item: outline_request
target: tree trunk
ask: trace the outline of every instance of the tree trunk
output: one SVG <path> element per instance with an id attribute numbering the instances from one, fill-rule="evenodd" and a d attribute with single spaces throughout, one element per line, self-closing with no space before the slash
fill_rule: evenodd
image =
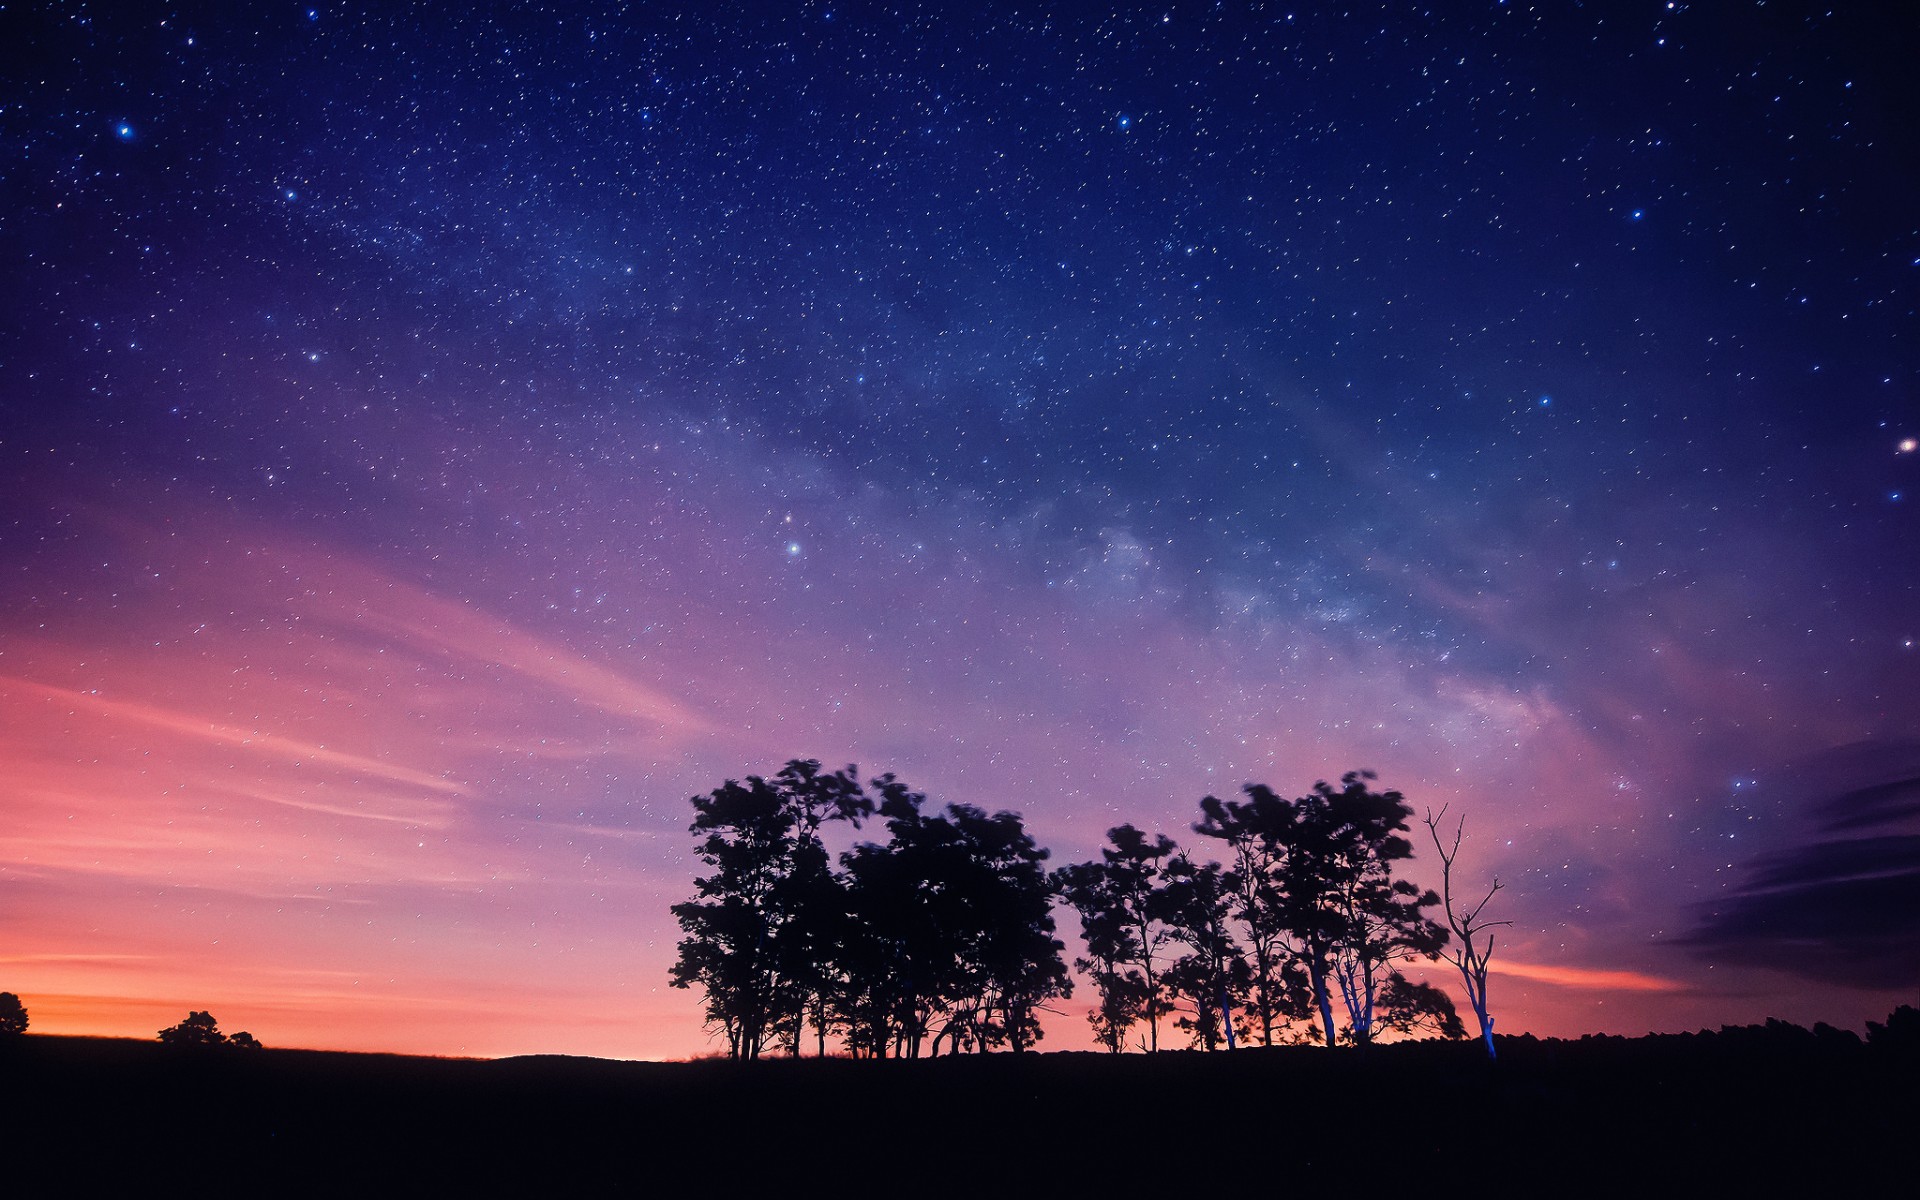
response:
<path id="1" fill-rule="evenodd" d="M 1257 968 L 1259 973 L 1258 988 L 1258 1014 L 1260 1019 L 1263 1045 L 1272 1047 L 1272 1013 L 1273 1005 L 1269 990 L 1273 982 L 1273 968 L 1270 950 L 1263 950 L 1257 941 L 1255 945 Z"/>
<path id="2" fill-rule="evenodd" d="M 1330 996 L 1327 986 L 1326 969 L 1323 963 L 1317 960 L 1309 963 L 1310 978 L 1315 1000 L 1320 1013 L 1326 1045 L 1330 1048 L 1336 1045 L 1336 1037 Z"/>

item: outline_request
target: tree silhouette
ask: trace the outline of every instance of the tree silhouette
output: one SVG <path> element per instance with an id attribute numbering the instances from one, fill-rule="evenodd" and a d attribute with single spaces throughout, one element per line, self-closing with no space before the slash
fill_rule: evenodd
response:
<path id="1" fill-rule="evenodd" d="M 1162 862 L 1175 851 L 1175 843 L 1163 834 L 1150 837 L 1128 823 L 1107 830 L 1110 846 L 1102 850 L 1101 860 L 1067 866 L 1057 876 L 1061 894 L 1080 914 L 1092 957 L 1089 964 L 1104 1001 L 1093 1017 L 1096 1033 L 1112 1047 L 1107 1031 L 1145 1019 L 1149 1026 L 1148 1050 L 1158 1051 L 1158 1019 L 1169 1011 L 1158 952 L 1169 936 L 1159 892 Z"/>
<path id="2" fill-rule="evenodd" d="M 1041 1037 L 1038 1015 L 1050 999 L 1070 994 L 1071 983 L 1054 932 L 1046 851 L 1035 844 L 1018 815 L 953 804 L 933 812 L 922 795 L 888 773 L 862 786 L 853 766 L 828 774 L 813 760 L 793 760 L 772 780 L 752 776 L 693 799 L 699 855 L 714 870 L 696 881 L 697 897 L 672 909 L 685 934 L 669 981 L 704 990 L 709 1023 L 724 1032 L 732 1057 L 755 1058 L 768 1046 L 787 1045 L 796 1053 L 810 1020 L 819 1054 L 836 1032 L 852 1054 L 876 1056 L 1032 1047 Z M 829 821 L 857 825 L 876 812 L 885 819 L 889 841 L 857 845 L 842 855 L 838 872 L 821 836 Z"/>
<path id="3" fill-rule="evenodd" d="M 1218 863 L 1197 866 L 1183 853 L 1172 858 L 1163 870 L 1157 905 L 1172 940 L 1188 947 L 1190 952 L 1171 963 L 1164 974 L 1170 992 L 1188 1002 L 1188 1013 L 1176 1019 L 1176 1026 L 1188 1030 L 1195 1044 L 1210 1051 L 1233 1043 L 1233 1005 L 1245 995 L 1250 979 L 1246 963 L 1229 930 L 1232 887 Z"/>
<path id="4" fill-rule="evenodd" d="M 1448 929 L 1427 917 L 1424 910 L 1439 904 L 1439 895 L 1393 876 L 1394 863 L 1413 857 L 1412 844 L 1403 834 L 1412 810 L 1398 791 L 1372 791 L 1373 772 L 1346 773 L 1339 792 L 1317 781 L 1314 795 L 1326 803 L 1314 810 L 1329 823 L 1328 840 L 1337 848 L 1330 860 L 1329 891 L 1338 931 L 1332 962 L 1348 1020 L 1347 1037 L 1358 1045 L 1370 1044 L 1381 1007 L 1382 986 L 1395 977 L 1395 964 L 1419 958 L 1435 959 L 1448 939 Z M 1396 987 L 1394 996 L 1409 996 L 1408 988 Z"/>
<path id="5" fill-rule="evenodd" d="M 163 1044 L 176 1047 L 195 1048 L 219 1047 L 228 1043 L 227 1037 L 219 1031 L 215 1018 L 205 1011 L 191 1011 L 186 1019 L 177 1025 L 160 1031 L 158 1037 Z"/>
<path id="6" fill-rule="evenodd" d="M 1196 833 L 1226 841 L 1234 851 L 1234 865 L 1226 875 L 1230 912 L 1238 923 L 1246 948 L 1249 1004 L 1262 1044 L 1273 1045 L 1276 1030 L 1309 1019 L 1313 1005 L 1302 961 L 1290 947 L 1280 869 L 1285 861 L 1295 818 L 1294 806 L 1262 785 L 1248 785 L 1246 801 L 1224 801 L 1209 795 L 1200 802 L 1204 818 L 1192 827 Z"/>
<path id="7" fill-rule="evenodd" d="M 854 768 L 823 777 L 818 762 L 793 760 L 773 782 L 751 775 L 744 784 L 729 780 L 712 793 L 692 798 L 696 816 L 690 830 L 703 836 L 695 852 L 713 871 L 696 880 L 697 897 L 671 909 L 684 933 L 670 977 L 671 986 L 703 989 L 708 1022 L 722 1029 L 732 1058 L 756 1059 L 784 1025 L 797 1053 L 802 1016 L 822 992 L 817 964 L 834 901 L 821 895 L 834 889 L 817 832 L 828 819 L 856 822 L 870 810 L 854 779 Z"/>
<path id="8" fill-rule="evenodd" d="M 877 806 L 891 837 L 885 845 L 863 843 L 842 856 L 853 919 L 840 966 L 850 1049 L 872 1056 L 938 1054 L 943 1040 L 949 1050 L 1028 1049 L 1040 1038 L 1038 1014 L 1048 1000 L 1071 993 L 1051 914 L 1052 883 L 1043 865 L 1047 852 L 1036 845 L 1016 814 L 950 804 L 942 814 L 925 811 L 926 798 L 888 775 L 873 783 L 882 796 Z"/>
<path id="9" fill-rule="evenodd" d="M 777 941 L 782 975 L 788 982 L 795 1007 L 786 1017 L 790 1023 L 792 1052 L 797 1055 L 804 1025 L 810 1019 L 815 1030 L 816 1054 L 825 1056 L 827 1037 L 834 1023 L 832 999 L 837 987 L 837 962 L 847 935 L 848 905 L 844 882 L 833 870 L 832 859 L 820 836 L 823 825 L 838 820 L 856 828 L 873 812 L 873 803 L 862 790 L 855 765 L 827 774 L 816 760 L 791 760 L 774 779 L 794 819 L 795 836 L 789 872 L 778 886 L 778 906 L 786 915 L 786 924 Z"/>
<path id="10" fill-rule="evenodd" d="M 240 1031 L 231 1035 L 228 1039 L 228 1044 L 236 1049 L 247 1050 L 257 1050 L 265 1048 L 250 1032 Z"/>
<path id="11" fill-rule="evenodd" d="M 1141 972 L 1132 966 L 1142 954 L 1128 914 L 1116 893 L 1116 879 L 1103 863 L 1086 863 L 1062 868 L 1055 877 L 1063 898 L 1078 911 L 1089 956 L 1075 960 L 1075 967 L 1093 977 L 1101 1002 L 1087 1016 L 1098 1042 L 1112 1053 L 1124 1051 L 1128 1030 L 1143 1017 L 1148 999 L 1146 982 Z"/>
<path id="12" fill-rule="evenodd" d="M 966 924 L 963 937 L 963 977 L 967 986 L 961 1002 L 962 1025 L 982 1052 L 1003 1046 L 1018 1052 L 1031 1048 L 1042 1037 L 1038 1016 L 1048 1001 L 1071 995 L 1071 980 L 1062 957 L 1064 945 L 1054 937 L 1052 877 L 1044 865 L 1049 853 L 1035 843 L 1017 814 L 1004 811 L 991 815 L 971 806 L 949 805 L 948 816 L 963 852 L 958 875 Z"/>
<path id="13" fill-rule="evenodd" d="M 756 1058 L 764 1045 L 768 1026 L 781 1009 L 776 956 L 772 944 L 778 928 L 773 896 L 790 854 L 792 822 L 777 790 L 756 776 L 743 785 L 729 781 L 709 795 L 695 798 L 694 832 L 706 834 L 696 853 L 716 871 L 695 881 L 699 899 L 674 906 L 672 912 L 686 934 L 670 976 L 670 985 L 685 988 L 698 984 L 704 991 L 708 1021 L 723 1029 L 732 1058 Z"/>
<path id="14" fill-rule="evenodd" d="M 1285 800 L 1264 784 L 1247 784 L 1245 802 L 1203 798 L 1197 832 L 1229 842 L 1235 853 L 1235 867 L 1225 875 L 1230 908 L 1248 942 L 1250 992 L 1262 1039 L 1270 1044 L 1283 1022 L 1318 1017 L 1317 1036 L 1331 1046 L 1342 1036 L 1334 1015 L 1334 995 L 1340 996 L 1346 1040 L 1363 1045 L 1374 1039 L 1376 1025 L 1399 1030 L 1421 1021 L 1443 1024 L 1428 996 L 1399 977 L 1397 963 L 1435 956 L 1448 937 L 1447 929 L 1423 915 L 1440 897 L 1394 877 L 1395 865 L 1413 854 L 1411 843 L 1402 836 L 1411 810 L 1397 791 L 1375 792 L 1372 772 L 1348 772 L 1336 788 L 1320 780 L 1306 796 Z"/>
<path id="15" fill-rule="evenodd" d="M 958 990 L 960 951 L 950 872 L 953 857 L 945 843 L 949 829 L 921 814 L 926 797 L 887 774 L 873 781 L 882 798 L 877 807 L 891 836 L 886 844 L 862 843 L 843 856 L 854 929 L 842 964 L 850 1045 L 859 1054 L 917 1057 L 944 999 Z"/>
<path id="16" fill-rule="evenodd" d="M 1494 928 L 1511 924 L 1507 921 L 1484 920 L 1482 914 L 1502 886 L 1496 876 L 1485 896 L 1469 907 L 1456 905 L 1452 889 L 1452 873 L 1464 832 L 1464 815 L 1457 821 L 1450 845 L 1442 842 L 1438 824 L 1447 811 L 1444 805 L 1437 814 L 1429 809 L 1424 819 L 1442 863 L 1442 901 L 1444 916 L 1456 941 L 1444 952 L 1444 957 L 1456 967 L 1464 982 L 1468 998 L 1480 1028 L 1480 1035 L 1490 1057 L 1496 1057 L 1493 1019 L 1488 1008 L 1487 985 L 1490 962 L 1494 946 Z"/>
<path id="17" fill-rule="evenodd" d="M 25 1032 L 29 1025 L 28 1013 L 18 996 L 10 992 L 0 992 L 0 1036 L 19 1035 Z"/>
<path id="18" fill-rule="evenodd" d="M 1390 974 L 1381 990 L 1379 1015 L 1376 1027 L 1407 1035 L 1428 1032 L 1445 1039 L 1456 1040 L 1465 1036 L 1465 1029 L 1451 1000 L 1442 989 L 1423 981 L 1413 981 L 1396 971 Z"/>

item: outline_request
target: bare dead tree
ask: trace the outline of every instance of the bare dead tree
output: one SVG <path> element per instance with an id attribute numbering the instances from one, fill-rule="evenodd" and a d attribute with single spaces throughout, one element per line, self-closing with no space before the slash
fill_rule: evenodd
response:
<path id="1" fill-rule="evenodd" d="M 1494 946 L 1493 928 L 1512 925 L 1510 921 L 1484 921 L 1482 914 L 1502 886 L 1496 875 L 1482 900 L 1468 908 L 1456 905 L 1451 887 L 1453 869 L 1463 836 L 1464 816 L 1458 820 L 1450 845 L 1444 843 L 1438 829 L 1448 807 L 1444 805 L 1438 814 L 1428 809 L 1424 822 L 1430 832 L 1443 866 L 1442 902 L 1447 924 L 1457 940 L 1442 953 L 1460 972 L 1490 1058 L 1496 1056 L 1494 1041 L 1494 1019 L 1489 1012 L 1487 998 L 1487 979 Z"/>

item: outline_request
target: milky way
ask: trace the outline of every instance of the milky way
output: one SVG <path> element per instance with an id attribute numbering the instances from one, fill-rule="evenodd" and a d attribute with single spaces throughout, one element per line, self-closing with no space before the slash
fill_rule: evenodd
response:
<path id="1" fill-rule="evenodd" d="M 1775 2 L 1723 9 L 1683 4 L 1372 6 L 1173 5 L 1135 10 L 792 4 L 590 11 L 588 6 L 44 6 L 8 16 L 0 298 L 0 988 L 21 994 L 37 1030 L 145 1035 L 199 1008 L 272 1044 L 483 1054 L 547 1051 L 669 1058 L 707 1051 L 696 997 L 665 986 L 677 933 L 667 909 L 691 891 L 690 795 L 801 756 L 895 772 L 938 799 L 1020 811 L 1060 863 L 1088 856 L 1120 821 L 1188 835 L 1200 797 L 1259 780 L 1291 794 L 1356 767 L 1468 823 L 1461 870 L 1505 885 L 1493 1007 L 1504 1031 L 1637 1033 L 1779 1017 L 1859 1025 L 1920 984 L 1920 656 L 1917 165 L 1911 19 Z M 1050 1025 L 1048 1047 L 1087 1047 L 1083 990 Z"/>

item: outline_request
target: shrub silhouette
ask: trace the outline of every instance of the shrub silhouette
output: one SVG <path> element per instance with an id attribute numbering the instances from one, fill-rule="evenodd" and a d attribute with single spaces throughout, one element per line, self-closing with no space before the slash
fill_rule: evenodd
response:
<path id="1" fill-rule="evenodd" d="M 213 1047 L 228 1044 L 228 1038 L 219 1031 L 216 1020 L 206 1011 L 192 1011 L 180 1024 L 160 1031 L 158 1037 L 163 1044 L 182 1047 Z"/>
<path id="2" fill-rule="evenodd" d="M 233 1034 L 228 1040 L 228 1044 L 235 1048 L 245 1050 L 258 1050 L 264 1048 L 260 1042 L 248 1031 L 240 1031 Z"/>
<path id="3" fill-rule="evenodd" d="M 0 992 L 0 1036 L 22 1034 L 28 1027 L 28 1015 L 27 1011 L 17 996 L 10 992 Z"/>

